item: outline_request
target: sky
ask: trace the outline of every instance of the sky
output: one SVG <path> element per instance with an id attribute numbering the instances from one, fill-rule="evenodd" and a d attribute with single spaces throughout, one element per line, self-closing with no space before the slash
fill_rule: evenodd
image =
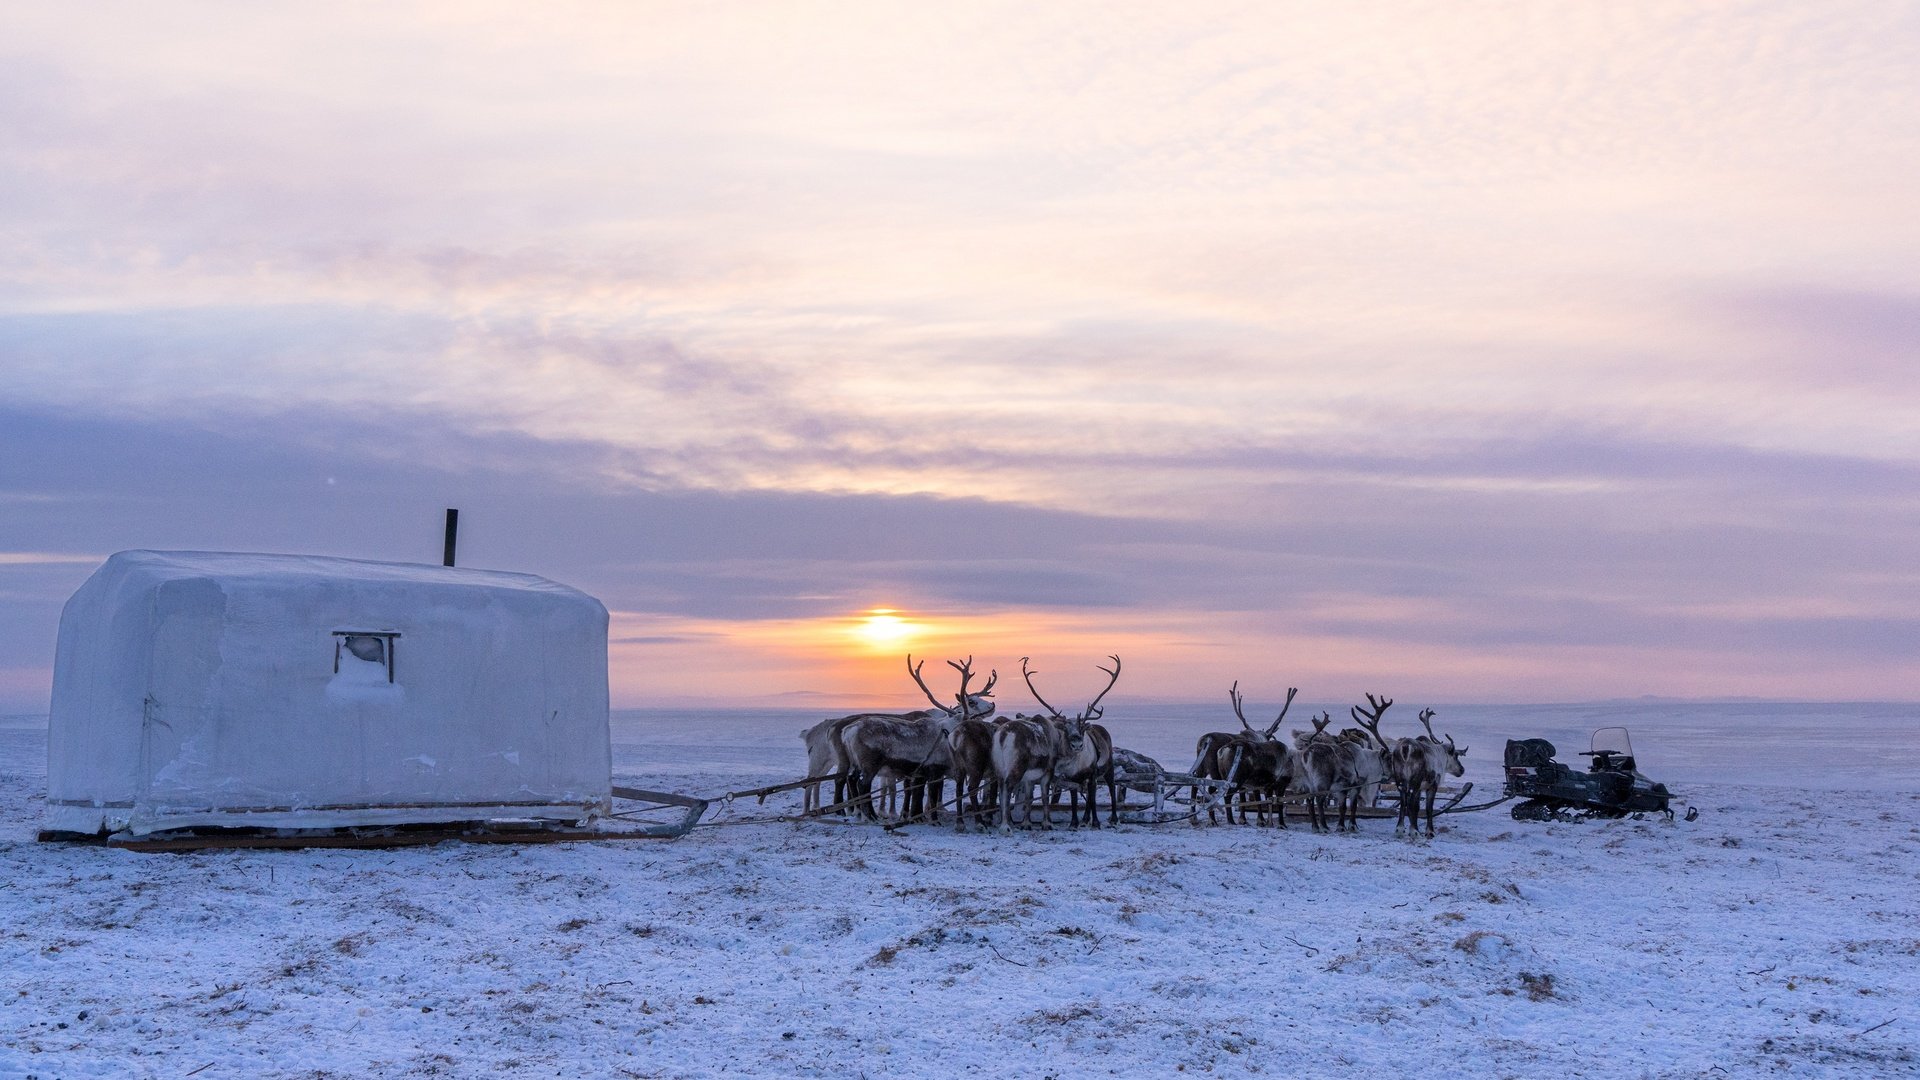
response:
<path id="1" fill-rule="evenodd" d="M 444 507 L 462 508 L 462 564 L 541 573 L 598 595 L 610 608 L 615 705 L 916 698 L 903 654 L 1009 669 L 1029 654 L 1062 698 L 1097 692 L 1108 653 L 1127 661 L 1117 696 L 1221 701 L 1233 679 L 1257 702 L 1299 685 L 1307 698 L 1515 702 L 1658 696 L 1914 700 L 1920 688 L 1920 10 L 1916 3 L 833 3 L 816 4 L 10 4 L 0 9 L 0 708 L 44 708 L 61 604 L 109 552 L 135 548 L 291 551 L 437 562 Z"/>

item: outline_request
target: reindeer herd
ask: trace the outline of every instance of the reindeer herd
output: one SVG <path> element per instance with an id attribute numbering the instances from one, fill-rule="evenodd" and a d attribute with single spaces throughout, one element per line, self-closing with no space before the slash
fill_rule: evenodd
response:
<path id="1" fill-rule="evenodd" d="M 959 832 L 995 821 L 1003 834 L 1017 821 L 1025 827 L 1052 828 L 1051 811 L 1065 792 L 1070 826 L 1084 822 L 1099 828 L 1094 795 L 1101 782 L 1108 788 L 1108 825 L 1118 824 L 1120 776 L 1139 777 L 1163 772 L 1150 758 L 1114 746 L 1100 704 L 1121 676 L 1121 659 L 1113 655 L 1107 686 L 1071 718 L 1048 703 L 1036 688 L 1028 657 L 1021 660 L 1023 679 L 1044 713 L 998 716 L 992 696 L 997 670 L 974 690 L 972 659 L 947 662 L 959 679 L 950 705 L 934 693 L 909 655 L 907 669 L 933 708 L 906 713 L 860 713 L 821 721 L 801 733 L 809 761 L 803 808 L 808 815 L 840 809 L 877 822 L 883 810 L 901 822 L 939 822 L 945 783 L 952 780 L 955 824 Z M 1228 694 L 1242 730 L 1208 732 L 1197 740 L 1192 768 L 1194 820 L 1203 804 L 1210 824 L 1223 811 L 1228 823 L 1254 821 L 1287 827 L 1283 799 L 1303 796 L 1314 832 L 1357 831 L 1359 814 L 1388 782 L 1400 792 L 1396 831 L 1417 836 L 1424 804 L 1426 837 L 1434 837 L 1435 800 L 1444 777 L 1461 777 L 1466 749 L 1432 731 L 1432 708 L 1418 714 L 1424 735 L 1390 739 L 1380 733 L 1380 721 L 1394 701 L 1367 694 L 1367 707 L 1350 709 L 1355 726 L 1330 733 L 1331 713 L 1311 718 L 1312 733 L 1296 729 L 1286 741 L 1277 734 L 1298 689 L 1291 688 L 1276 720 L 1260 729 L 1247 720 L 1237 681 Z M 832 780 L 832 803 L 823 803 L 820 787 Z"/>
<path id="2" fill-rule="evenodd" d="M 1266 728 L 1255 728 L 1245 717 L 1237 681 L 1228 692 L 1242 731 L 1206 733 L 1197 742 L 1192 773 L 1196 779 L 1224 781 L 1227 791 L 1220 807 L 1231 824 L 1236 802 L 1245 825 L 1249 806 L 1255 807 L 1262 825 L 1271 810 L 1277 827 L 1286 828 L 1283 800 L 1291 788 L 1304 799 L 1313 831 L 1357 831 L 1360 808 L 1371 804 L 1384 783 L 1393 782 L 1400 796 L 1395 832 L 1418 833 L 1422 803 L 1425 807 L 1425 836 L 1434 837 L 1435 802 L 1443 777 L 1461 777 L 1466 747 L 1457 746 L 1450 735 L 1435 737 L 1430 723 L 1436 712 L 1427 708 L 1418 715 L 1425 735 L 1391 740 L 1380 734 L 1379 722 L 1394 701 L 1367 693 L 1368 709 L 1352 706 L 1351 715 L 1358 726 L 1330 734 L 1331 713 L 1309 718 L 1314 731 L 1293 730 L 1291 746 L 1276 735 L 1298 689 L 1290 687 L 1278 717 Z M 1194 803 L 1201 803 L 1200 785 L 1194 785 Z M 1209 802 L 1207 815 L 1212 822 L 1217 808 Z"/>
<path id="3" fill-rule="evenodd" d="M 1021 664 L 1029 688 L 1048 713 L 996 718 L 997 705 L 991 698 L 997 671 L 974 691 L 972 660 L 947 662 L 959 675 L 959 688 L 950 706 L 935 696 L 909 655 L 908 671 L 934 708 L 902 714 L 863 713 L 826 720 L 803 731 L 810 778 L 832 777 L 833 805 L 877 821 L 876 796 L 900 791 L 900 820 L 938 822 L 945 782 L 954 781 L 957 829 L 964 832 L 970 819 L 983 824 L 989 808 L 997 799 L 1001 831 L 1008 831 L 1016 809 L 1023 824 L 1032 825 L 1031 796 L 1037 785 L 1044 806 L 1052 807 L 1056 793 L 1064 788 L 1070 796 L 1070 824 L 1080 824 L 1079 796 L 1085 795 L 1087 824 L 1099 827 L 1093 804 L 1096 785 L 1103 776 L 1109 787 L 1110 825 L 1117 822 L 1118 793 L 1111 736 L 1097 721 L 1102 713 L 1099 703 L 1118 680 L 1121 664 L 1116 656 L 1107 687 L 1078 715 L 1070 718 L 1045 703 L 1034 686 L 1026 657 Z M 820 811 L 820 779 L 803 788 L 806 812 Z M 1040 825 L 1051 828 L 1049 816 L 1042 814 Z"/>

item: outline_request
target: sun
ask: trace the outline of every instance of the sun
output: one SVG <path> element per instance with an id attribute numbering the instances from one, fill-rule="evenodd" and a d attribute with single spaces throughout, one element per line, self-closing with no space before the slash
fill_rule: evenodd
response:
<path id="1" fill-rule="evenodd" d="M 919 627 L 904 618 L 894 609 L 875 608 L 869 611 L 855 626 L 854 631 L 859 638 L 872 647 L 885 648 L 897 645 L 911 638 Z"/>

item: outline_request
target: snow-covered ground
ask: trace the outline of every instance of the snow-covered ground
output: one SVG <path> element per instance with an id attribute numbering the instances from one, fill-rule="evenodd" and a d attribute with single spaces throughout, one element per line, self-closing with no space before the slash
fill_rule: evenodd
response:
<path id="1" fill-rule="evenodd" d="M 1894 1076 L 1920 1073 L 1920 814 L 1913 706 L 1738 706 L 1726 715 L 1670 706 L 1621 706 L 1644 766 L 1702 810 L 1697 822 L 1514 823 L 1502 809 L 1445 818 L 1438 840 L 1406 843 L 1376 820 L 1357 838 L 1187 825 L 999 837 L 815 823 L 707 827 L 680 841 L 557 846 L 144 854 L 33 842 L 45 779 L 43 718 L 0 720 L 0 1075 L 41 1077 L 1163 1075 L 1637 1076 Z M 801 713 L 626 713 L 616 728 L 616 780 L 705 794 L 799 776 Z M 1462 710 L 1439 724 L 1473 747 L 1471 779 L 1495 788 L 1501 735 L 1548 735 L 1569 759 L 1585 727 L 1618 719 L 1608 708 Z M 1132 718 L 1110 713 L 1119 741 L 1173 763 L 1219 712 Z M 718 811 L 720 821 L 762 811 L 748 804 Z M 1753 738 L 1729 763 L 1736 729 Z"/>

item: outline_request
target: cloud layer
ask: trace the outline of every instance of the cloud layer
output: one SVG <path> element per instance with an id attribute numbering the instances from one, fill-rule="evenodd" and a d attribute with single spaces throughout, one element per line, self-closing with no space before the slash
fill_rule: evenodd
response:
<path id="1" fill-rule="evenodd" d="M 977 640 L 1098 657 L 1119 639 L 1167 659 L 1133 666 L 1152 693 L 1213 695 L 1215 681 L 1264 664 L 1344 680 L 1404 678 L 1455 696 L 1510 699 L 1641 692 L 1893 697 L 1920 693 L 1915 626 L 1920 386 L 1920 220 L 1907 189 L 1920 163 L 1920 15 L 1908 6 L 1670 5 L 1654 10 L 1486 5 L 890 6 L 707 5 L 696 11 L 422 5 L 398 11 L 115 8 L 112 35 L 41 9 L 0 15 L 0 500 L 0 588 L 19 603 L 0 623 L 7 692 L 31 697 L 50 651 L 52 615 L 84 564 L 28 560 L 135 546 L 276 547 L 432 558 L 430 515 L 458 501 L 489 558 L 591 586 L 623 614 L 615 678 L 690 694 L 733 669 L 723 695 L 865 686 L 883 677 L 822 628 L 871 605 L 921 609 Z"/>

